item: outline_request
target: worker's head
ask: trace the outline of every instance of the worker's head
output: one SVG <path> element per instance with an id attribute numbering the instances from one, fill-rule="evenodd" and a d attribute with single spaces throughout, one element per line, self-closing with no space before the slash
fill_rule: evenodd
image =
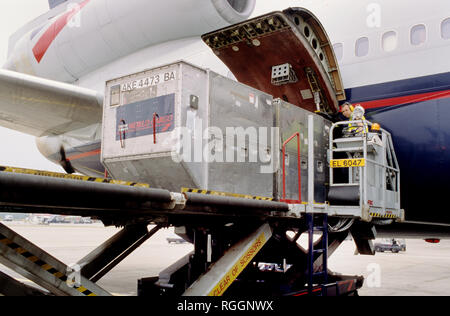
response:
<path id="1" fill-rule="evenodd" d="M 351 103 L 347 102 L 341 106 L 341 112 L 348 120 L 351 116 L 353 111 L 353 107 Z"/>
<path id="2" fill-rule="evenodd" d="M 353 112 L 353 119 L 356 120 L 361 120 L 364 116 L 365 112 L 364 108 L 360 105 L 356 105 Z"/>

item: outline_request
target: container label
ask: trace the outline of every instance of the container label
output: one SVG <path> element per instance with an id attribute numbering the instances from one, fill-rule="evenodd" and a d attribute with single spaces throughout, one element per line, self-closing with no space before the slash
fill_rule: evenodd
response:
<path id="1" fill-rule="evenodd" d="M 173 131 L 175 127 L 175 94 L 170 94 L 121 106 L 116 109 L 116 141 L 144 136 L 153 135 L 155 129 L 157 133 L 163 133 Z M 156 123 L 154 127 L 154 122 Z"/>
<path id="2" fill-rule="evenodd" d="M 136 89 L 140 89 L 165 83 L 176 80 L 176 74 L 175 70 L 170 72 L 165 72 L 157 74 L 144 78 L 137 80 L 131 81 L 121 85 L 121 91 L 123 92 L 132 91 Z"/>

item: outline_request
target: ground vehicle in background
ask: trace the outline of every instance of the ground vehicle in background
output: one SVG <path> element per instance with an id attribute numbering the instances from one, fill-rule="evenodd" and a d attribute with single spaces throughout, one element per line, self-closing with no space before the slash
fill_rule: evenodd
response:
<path id="1" fill-rule="evenodd" d="M 14 219 L 12 215 L 7 215 L 4 217 L 4 221 L 7 222 L 12 222 Z"/>
<path id="2" fill-rule="evenodd" d="M 401 251 L 405 252 L 406 250 L 406 241 L 403 239 L 398 239 L 397 241 L 400 246 L 402 250 Z"/>
<path id="3" fill-rule="evenodd" d="M 401 251 L 406 251 L 406 243 L 403 241 L 398 241 L 395 239 L 386 239 L 382 241 L 381 242 L 375 243 L 375 251 L 377 252 L 381 252 L 390 251 L 393 253 L 398 253 Z"/>

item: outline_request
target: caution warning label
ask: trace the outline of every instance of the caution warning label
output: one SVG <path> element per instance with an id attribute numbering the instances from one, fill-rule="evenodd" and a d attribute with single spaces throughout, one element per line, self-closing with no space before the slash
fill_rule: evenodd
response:
<path id="1" fill-rule="evenodd" d="M 242 256 L 235 264 L 225 275 L 220 281 L 208 295 L 209 296 L 222 296 L 228 288 L 234 281 L 243 271 L 256 255 L 263 247 L 267 241 L 264 231 L 258 236 L 250 247 L 246 251 Z"/>

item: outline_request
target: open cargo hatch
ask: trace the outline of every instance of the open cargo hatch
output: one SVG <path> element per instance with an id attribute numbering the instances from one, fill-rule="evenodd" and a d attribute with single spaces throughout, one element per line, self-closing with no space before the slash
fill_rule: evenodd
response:
<path id="1" fill-rule="evenodd" d="M 334 52 L 328 37 L 323 27 L 317 18 L 307 10 L 300 8 L 290 8 L 282 12 L 274 12 L 216 31 L 203 35 L 202 39 L 229 68 L 240 82 L 313 112 L 318 110 L 332 114 L 338 112 L 338 102 L 346 99 L 345 93 Z"/>

